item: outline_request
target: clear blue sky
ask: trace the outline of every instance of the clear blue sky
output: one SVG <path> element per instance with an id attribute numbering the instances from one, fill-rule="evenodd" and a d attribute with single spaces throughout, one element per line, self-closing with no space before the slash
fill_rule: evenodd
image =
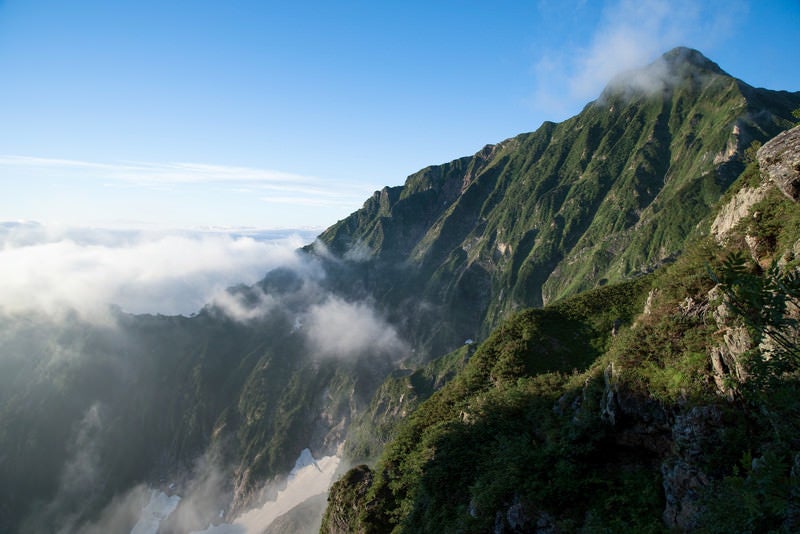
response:
<path id="1" fill-rule="evenodd" d="M 538 127 L 543 120 L 564 120 L 597 96 L 614 72 L 644 64 L 676 45 L 695 46 L 730 73 L 755 86 L 800 91 L 800 1 L 715 1 L 661 0 L 473 2 L 469 1 L 337 2 L 217 1 L 0 0 L 0 220 L 24 219 L 73 225 L 188 227 L 206 226 L 325 227 L 355 210 L 375 188 L 402 184 L 407 175 L 423 167 L 474 153 L 483 146 Z"/>

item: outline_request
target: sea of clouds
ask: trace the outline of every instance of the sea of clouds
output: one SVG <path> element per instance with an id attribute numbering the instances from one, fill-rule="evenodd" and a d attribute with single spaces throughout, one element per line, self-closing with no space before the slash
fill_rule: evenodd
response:
<path id="1" fill-rule="evenodd" d="M 86 320 L 97 321 L 107 319 L 109 306 L 116 306 L 127 312 L 171 315 L 195 313 L 232 285 L 255 283 L 270 270 L 279 267 L 303 269 L 302 261 L 297 249 L 313 240 L 315 231 L 301 230 L 271 231 L 158 231 L 52 227 L 30 222 L 7 222 L 0 225 L 0 310 L 6 313 L 37 311 L 56 317 L 73 310 Z"/>

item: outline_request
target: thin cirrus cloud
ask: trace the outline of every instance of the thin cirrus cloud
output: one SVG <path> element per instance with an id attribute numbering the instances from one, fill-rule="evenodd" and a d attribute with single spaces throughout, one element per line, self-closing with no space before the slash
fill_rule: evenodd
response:
<path id="1" fill-rule="evenodd" d="M 363 185 L 337 183 L 335 188 L 328 187 L 323 180 L 316 177 L 268 169 L 181 162 L 154 163 L 150 162 L 128 162 L 110 163 L 65 159 L 12 155 L 0 155 L 0 174 L 22 178 L 49 180 L 58 179 L 89 179 L 106 188 L 121 187 L 140 187 L 152 189 L 218 186 L 226 187 L 233 192 L 254 194 L 262 201 L 267 203 L 319 207 L 359 206 L 368 192 Z"/>
<path id="2" fill-rule="evenodd" d="M 106 163 L 76 160 L 12 155 L 1 155 L 0 166 L 27 169 L 31 172 L 42 171 L 49 172 L 59 169 L 68 172 L 84 172 L 101 173 L 105 179 L 130 182 L 187 183 L 252 182 L 281 183 L 311 183 L 319 181 L 312 177 L 279 171 L 236 166 L 228 166 L 192 163 L 160 163 L 138 162 Z"/>

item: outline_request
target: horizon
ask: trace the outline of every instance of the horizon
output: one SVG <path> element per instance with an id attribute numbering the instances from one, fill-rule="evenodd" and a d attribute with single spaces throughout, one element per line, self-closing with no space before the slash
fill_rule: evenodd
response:
<path id="1" fill-rule="evenodd" d="M 313 5 L 193 3 L 193 10 L 147 2 L 106 3 L 87 0 L 65 6 L 51 1 L 0 2 L 0 69 L 6 75 L 0 93 L 5 127 L 0 135 L 0 269 L 5 282 L 0 293 L 0 311 L 43 309 L 57 315 L 67 306 L 89 316 L 104 316 L 109 303 L 133 313 L 190 314 L 223 295 L 228 286 L 255 283 L 271 269 L 296 263 L 295 250 L 359 208 L 376 190 L 397 185 L 422 168 L 476 153 L 484 146 L 536 129 L 546 120 L 560 122 L 580 112 L 620 72 L 645 66 L 678 45 L 697 49 L 731 75 L 755 86 L 799 91 L 800 6 L 792 2 L 681 2 L 616 0 L 604 2 L 511 2 L 504 7 L 405 4 L 401 7 L 349 4 L 337 10 L 319 2 Z"/>
<path id="2" fill-rule="evenodd" d="M 681 2 L 616 0 L 602 3 L 513 2 L 501 10 L 486 6 L 368 6 L 351 4 L 335 9 L 320 3 L 300 7 L 246 2 L 235 6 L 201 2 L 190 11 L 158 4 L 125 2 L 111 7 L 92 0 L 64 7 L 50 1 L 0 3 L 0 66 L 7 78 L 0 92 L 6 127 L 0 137 L 0 180 L 3 184 L 0 218 L 71 227 L 184 229 L 228 228 L 323 230 L 353 212 L 377 189 L 400 184 L 419 169 L 476 153 L 482 147 L 538 128 L 544 120 L 559 122 L 578 113 L 618 72 L 646 65 L 677 45 L 696 48 L 731 75 L 757 87 L 800 91 L 800 75 L 796 72 L 800 7 L 795 2 Z"/>

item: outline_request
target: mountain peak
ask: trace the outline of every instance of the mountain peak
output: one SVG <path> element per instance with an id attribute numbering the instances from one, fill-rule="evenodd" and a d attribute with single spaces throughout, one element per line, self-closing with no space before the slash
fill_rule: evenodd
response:
<path id="1" fill-rule="evenodd" d="M 667 52 L 647 66 L 623 72 L 614 77 L 602 93 L 601 100 L 606 100 L 613 97 L 624 97 L 656 95 L 671 90 L 688 82 L 702 83 L 717 76 L 730 76 L 716 64 L 697 50 L 685 47 L 677 47 Z"/>
<path id="2" fill-rule="evenodd" d="M 660 61 L 671 67 L 672 69 L 677 70 L 693 67 L 702 71 L 707 71 L 715 74 L 728 75 L 720 66 L 695 49 L 684 47 L 676 47 L 662 55 L 656 63 Z"/>

